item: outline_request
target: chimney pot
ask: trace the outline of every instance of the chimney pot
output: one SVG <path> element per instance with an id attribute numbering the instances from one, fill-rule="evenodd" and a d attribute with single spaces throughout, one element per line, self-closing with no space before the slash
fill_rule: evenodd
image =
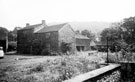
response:
<path id="1" fill-rule="evenodd" d="M 26 23 L 26 27 L 27 27 L 31 24 L 28 23 Z"/>

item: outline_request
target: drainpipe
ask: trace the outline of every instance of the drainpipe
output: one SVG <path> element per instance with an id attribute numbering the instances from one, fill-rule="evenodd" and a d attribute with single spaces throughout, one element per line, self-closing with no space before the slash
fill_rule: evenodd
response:
<path id="1" fill-rule="evenodd" d="M 6 48 L 5 52 L 7 53 L 8 45 L 8 33 L 6 33 Z"/>

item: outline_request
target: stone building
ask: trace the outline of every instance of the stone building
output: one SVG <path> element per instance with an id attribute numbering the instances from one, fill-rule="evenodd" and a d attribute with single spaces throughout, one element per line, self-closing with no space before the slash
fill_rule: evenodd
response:
<path id="1" fill-rule="evenodd" d="M 89 50 L 90 46 L 90 40 L 87 36 L 79 35 L 81 34 L 77 34 L 75 35 L 76 41 L 76 47 L 77 51 L 84 51 Z"/>
<path id="2" fill-rule="evenodd" d="M 76 48 L 81 48 L 82 50 L 86 50 L 88 49 L 84 47 L 88 47 L 90 43 L 88 37 L 84 37 L 80 35 L 81 36 L 76 37 L 76 34 L 70 25 L 71 24 L 66 23 L 54 25 L 49 26 L 47 25 L 46 24 L 44 20 L 43 19 L 41 24 L 31 25 L 30 26 L 27 22 L 26 27 L 18 31 L 17 42 L 17 51 L 21 53 L 36 54 L 41 54 L 42 52 L 47 50 L 55 53 L 61 53 L 63 49 L 62 47 L 62 43 L 70 44 L 72 54 L 73 53 L 76 51 Z"/>

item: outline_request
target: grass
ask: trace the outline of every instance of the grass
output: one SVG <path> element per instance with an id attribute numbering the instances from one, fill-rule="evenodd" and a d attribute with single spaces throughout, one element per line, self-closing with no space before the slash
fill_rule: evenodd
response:
<path id="1" fill-rule="evenodd" d="M 62 57 L 58 57 L 51 59 L 43 59 L 46 57 L 43 57 L 39 59 L 35 60 L 31 58 L 32 59 L 23 60 L 19 60 L 14 64 L 9 64 L 12 62 L 9 62 L 8 66 L 3 66 L 3 68 L 0 68 L 0 82 L 4 81 L 5 82 L 61 82 L 68 79 L 72 78 L 80 74 L 86 73 L 86 72 L 94 70 L 101 67 L 100 66 L 99 63 L 101 58 L 99 58 L 95 56 L 91 57 L 79 56 L 60 56 Z M 35 61 L 35 63 L 31 63 L 30 60 Z M 27 65 L 26 63 L 27 61 Z M 7 65 L 7 62 L 6 63 Z"/>

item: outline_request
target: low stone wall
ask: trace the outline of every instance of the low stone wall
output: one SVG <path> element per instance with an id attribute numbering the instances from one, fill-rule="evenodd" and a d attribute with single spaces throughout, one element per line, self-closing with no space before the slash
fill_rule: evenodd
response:
<path id="1" fill-rule="evenodd" d="M 96 79 L 95 79 L 92 81 L 91 82 L 95 81 L 96 82 L 119 82 L 120 80 L 120 75 L 121 77 L 120 73 L 121 72 L 117 70 L 117 71 L 112 72 L 112 73 L 101 76 L 98 80 Z M 88 82 L 90 81 L 86 81 L 84 82 Z"/>
<path id="2" fill-rule="evenodd" d="M 135 82 L 135 62 L 120 62 L 121 64 L 121 79 L 122 77 L 121 82 Z"/>
<path id="3" fill-rule="evenodd" d="M 81 75 L 77 76 L 74 78 L 64 81 L 65 82 L 120 82 L 121 76 L 121 66 L 118 64 L 110 64 L 106 66 L 92 71 Z"/>

